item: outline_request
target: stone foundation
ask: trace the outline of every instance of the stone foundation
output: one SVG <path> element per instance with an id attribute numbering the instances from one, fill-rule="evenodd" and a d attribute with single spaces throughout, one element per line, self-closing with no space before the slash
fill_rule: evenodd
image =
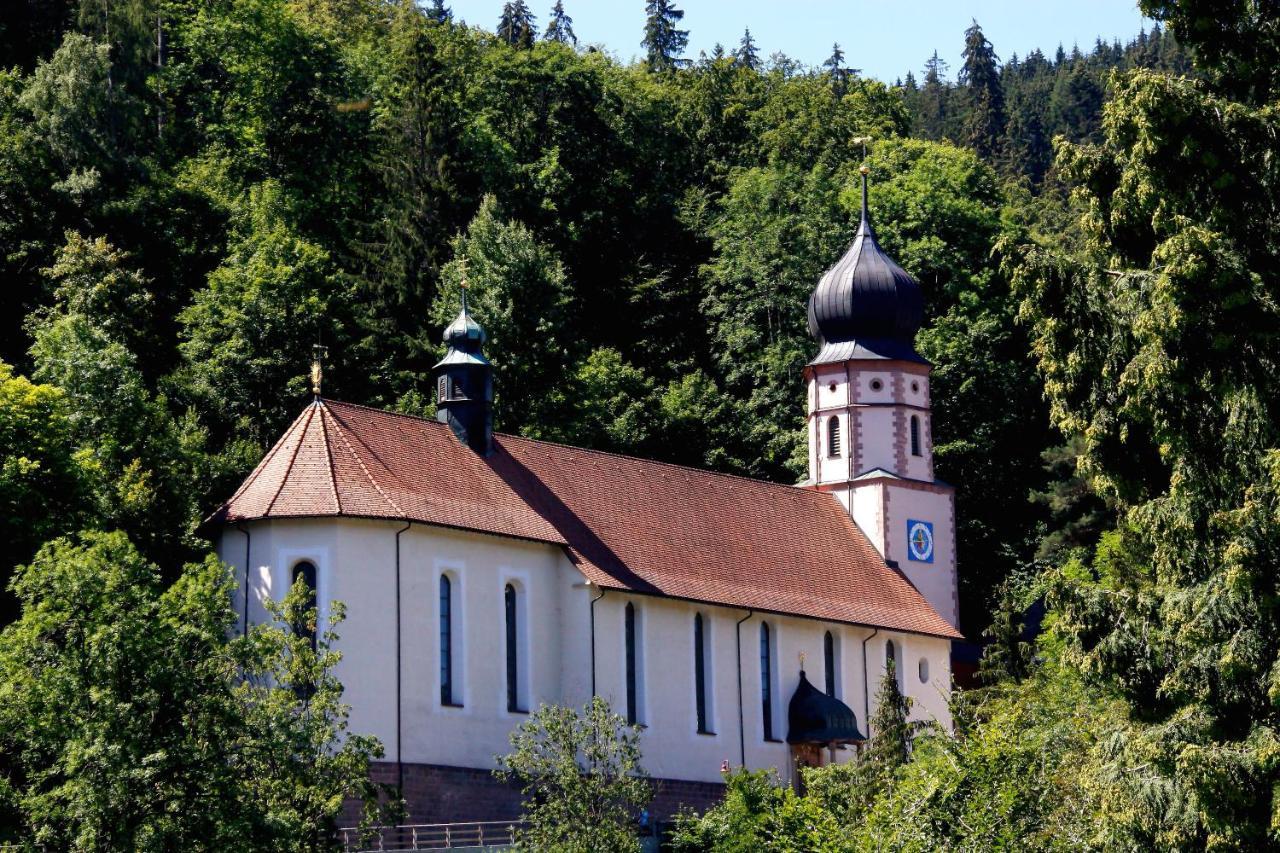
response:
<path id="1" fill-rule="evenodd" d="M 520 791 L 516 786 L 502 783 L 487 770 L 457 767 L 406 763 L 403 767 L 403 791 L 407 812 L 403 822 L 407 824 L 425 824 L 514 820 L 519 818 L 521 809 Z M 664 823 L 684 808 L 700 812 L 721 801 L 724 790 L 723 784 L 678 780 L 654 779 L 655 796 L 650 807 L 651 820 Z M 370 775 L 375 782 L 396 785 L 398 775 L 395 762 L 374 762 Z M 341 822 L 341 826 L 354 826 L 360 821 L 357 803 L 347 802 Z"/>

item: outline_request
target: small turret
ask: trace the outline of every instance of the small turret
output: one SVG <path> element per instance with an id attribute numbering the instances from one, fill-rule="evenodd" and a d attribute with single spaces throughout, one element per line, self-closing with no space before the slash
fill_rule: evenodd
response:
<path id="1" fill-rule="evenodd" d="M 485 331 L 469 314 L 464 288 L 460 313 L 444 331 L 443 340 L 448 347 L 445 357 L 433 367 L 437 378 L 437 421 L 449 424 L 458 439 L 482 455 L 487 455 L 492 447 L 492 405 L 493 397 L 492 366 L 482 353 L 482 347 L 486 339 Z"/>

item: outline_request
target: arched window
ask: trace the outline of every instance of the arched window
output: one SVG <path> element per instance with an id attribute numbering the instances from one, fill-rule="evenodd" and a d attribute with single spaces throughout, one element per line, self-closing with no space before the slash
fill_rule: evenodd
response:
<path id="1" fill-rule="evenodd" d="M 832 633 L 828 630 L 824 636 L 824 669 L 826 693 L 831 697 L 836 697 L 836 670 L 835 641 Z"/>
<path id="2" fill-rule="evenodd" d="M 697 729 L 698 733 L 711 734 L 708 724 L 707 679 L 707 663 L 706 634 L 703 615 L 699 613 L 694 618 L 694 658 L 695 698 Z"/>
<path id="3" fill-rule="evenodd" d="M 912 415 L 910 419 L 910 431 L 911 453 L 915 456 L 921 456 L 920 420 L 918 415 Z"/>
<path id="4" fill-rule="evenodd" d="M 511 584 L 506 584 L 504 592 L 506 648 L 506 669 L 507 711 L 512 712 L 523 712 L 519 702 L 518 639 L 519 635 L 517 623 L 518 613 L 516 588 Z"/>
<path id="5" fill-rule="evenodd" d="M 893 667 L 894 677 L 900 691 L 902 687 L 902 682 L 901 667 L 898 665 L 896 647 L 891 639 L 886 642 L 886 649 L 885 653 L 886 661 L 886 668 Z"/>
<path id="6" fill-rule="evenodd" d="M 317 585 L 317 570 L 315 565 L 308 561 L 301 561 L 294 565 L 292 573 L 294 587 L 301 583 L 306 589 L 308 593 L 304 609 L 311 615 L 312 619 L 304 619 L 293 626 L 294 633 L 298 636 L 305 638 L 310 644 L 313 650 L 317 648 L 317 636 L 316 623 L 318 619 L 316 595 Z"/>
<path id="7" fill-rule="evenodd" d="M 768 624 L 762 622 L 760 636 L 760 669 L 763 731 L 765 740 L 774 740 L 773 732 L 772 667 L 771 663 L 772 651 L 771 634 Z"/>
<path id="8" fill-rule="evenodd" d="M 637 653 L 638 639 L 635 609 L 633 603 L 629 602 L 625 606 L 624 619 L 626 666 L 626 700 L 627 722 L 634 725 L 639 722 L 638 708 L 639 704 L 638 651 Z"/>
<path id="9" fill-rule="evenodd" d="M 828 419 L 827 426 L 827 443 L 828 455 L 831 457 L 840 457 L 841 451 L 840 422 L 838 416 L 832 416 Z"/>
<path id="10" fill-rule="evenodd" d="M 447 706 L 455 704 L 453 668 L 453 611 L 452 580 L 446 575 L 441 575 L 439 587 L 440 675 L 440 703 Z"/>

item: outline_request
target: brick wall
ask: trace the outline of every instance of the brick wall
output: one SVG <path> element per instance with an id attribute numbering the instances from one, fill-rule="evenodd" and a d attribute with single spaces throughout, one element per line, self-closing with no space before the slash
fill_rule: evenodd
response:
<path id="1" fill-rule="evenodd" d="M 404 795 L 407 811 L 404 823 L 417 824 L 512 820 L 519 818 L 521 802 L 519 788 L 499 782 L 488 770 L 406 763 L 404 767 Z M 665 821 L 683 808 L 701 811 L 718 802 L 723 795 L 723 784 L 659 779 L 654 780 L 655 796 L 650 808 L 653 821 Z M 376 762 L 371 771 L 373 781 L 395 785 L 397 778 L 397 768 L 394 762 Z M 353 826 L 359 822 L 359 805 L 349 800 L 340 821 L 340 826 Z"/>

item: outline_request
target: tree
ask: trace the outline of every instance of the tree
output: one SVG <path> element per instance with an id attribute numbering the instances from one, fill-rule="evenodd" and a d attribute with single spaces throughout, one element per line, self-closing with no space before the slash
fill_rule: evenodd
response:
<path id="1" fill-rule="evenodd" d="M 427 9 L 425 13 L 428 19 L 438 24 L 446 24 L 452 20 L 452 12 L 450 8 L 446 6 L 444 0 L 432 0 L 431 4 Z"/>
<path id="2" fill-rule="evenodd" d="M 735 56 L 735 61 L 741 66 L 754 71 L 759 69 L 759 54 L 754 40 L 748 27 L 744 32 Z"/>
<path id="3" fill-rule="evenodd" d="M 989 162 L 997 155 L 1000 141 L 1005 131 L 1004 94 L 1001 85 L 997 57 L 990 41 L 986 38 L 975 19 L 972 26 L 966 30 L 963 63 L 959 75 L 959 82 L 964 87 L 968 100 L 963 139 Z"/>
<path id="4" fill-rule="evenodd" d="M 688 43 L 688 31 L 678 29 L 678 25 L 684 16 L 684 12 L 676 7 L 672 0 L 646 0 L 646 21 L 643 40 L 641 44 L 646 50 L 646 60 L 648 69 L 653 72 L 668 71 L 678 67 L 686 62 L 681 57 Z"/>
<path id="5" fill-rule="evenodd" d="M 843 97 L 847 89 L 848 80 L 853 70 L 844 66 L 845 54 L 838 43 L 833 43 L 831 56 L 823 62 L 822 66 L 830 77 L 833 93 L 838 97 Z"/>
<path id="6" fill-rule="evenodd" d="M 641 850 L 635 827 L 640 811 L 647 805 L 653 793 L 640 763 L 640 729 L 610 711 L 607 701 L 595 696 L 580 712 L 563 706 L 542 706 L 511 733 L 511 752 L 498 758 L 498 778 L 520 783 L 524 800 L 524 825 L 519 831 L 519 845 L 526 849 L 574 851 Z"/>
<path id="7" fill-rule="evenodd" d="M 923 82 L 918 100 L 919 107 L 914 130 L 926 138 L 939 141 L 946 135 L 949 116 L 948 111 L 948 89 L 945 83 L 947 64 L 939 56 L 936 50 L 925 64 Z"/>
<path id="8" fill-rule="evenodd" d="M 544 40 L 573 45 L 577 45 L 577 38 L 572 28 L 572 18 L 566 14 L 563 5 L 563 0 L 557 0 L 552 10 L 551 17 L 544 35 Z"/>
<path id="9" fill-rule="evenodd" d="M 570 361 L 570 348 L 574 341 L 571 319 L 573 306 L 563 266 L 552 250 L 539 242 L 525 225 L 502 218 L 495 198 L 487 195 L 466 231 L 453 240 L 454 259 L 444 268 L 442 287 L 430 310 L 433 329 L 442 329 L 458 314 L 463 285 L 468 286 L 470 310 L 488 333 L 487 356 L 501 368 L 495 386 L 495 423 L 505 430 L 540 435 L 542 430 L 552 430 L 565 418 L 564 375 Z"/>
<path id="10" fill-rule="evenodd" d="M 14 576 L 13 587 L 22 604 L 22 617 L 0 633 L 0 758 L 6 771 L 0 799 L 9 840 L 60 849 L 318 849 L 332 845 L 331 828 L 345 796 L 371 798 L 376 791 L 368 780 L 369 761 L 382 753 L 376 740 L 346 732 L 347 713 L 331 671 L 336 659 L 330 633 L 313 652 L 309 641 L 273 624 L 259 626 L 246 637 L 231 638 L 234 621 L 229 570 L 212 557 L 186 567 L 175 585 L 165 588 L 158 568 L 141 557 L 122 533 L 88 533 L 52 542 Z M 279 610 L 280 617 L 314 619 L 314 609 L 296 589 Z"/>
<path id="11" fill-rule="evenodd" d="M 505 3 L 496 32 L 499 38 L 510 46 L 529 50 L 533 46 L 535 35 L 535 17 L 523 0 Z"/>

